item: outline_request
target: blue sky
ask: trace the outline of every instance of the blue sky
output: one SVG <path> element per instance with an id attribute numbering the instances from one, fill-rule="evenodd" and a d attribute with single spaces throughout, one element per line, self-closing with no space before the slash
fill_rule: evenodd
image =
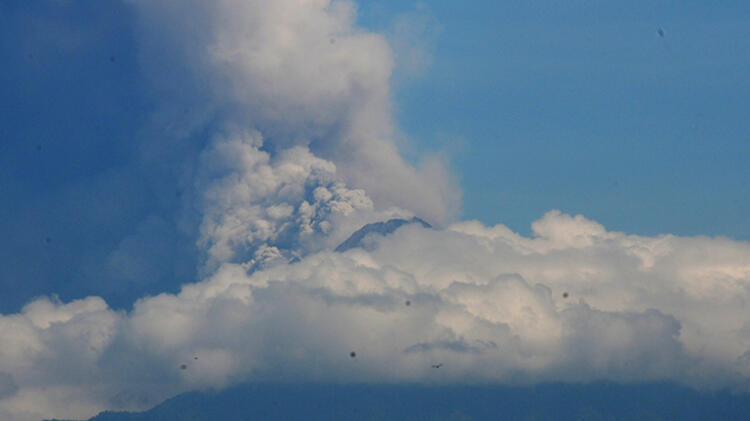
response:
<path id="1" fill-rule="evenodd" d="M 750 6 L 742 2 L 403 2 L 251 1 L 240 0 L 10 1 L 0 2 L 0 257 L 0 343 L 13 345 L 0 352 L 0 418 L 24 421 L 34 416 L 81 417 L 106 409 L 143 409 L 184 391 L 267 381 L 534 384 L 542 382 L 673 382 L 692 387 L 746 392 L 750 370 L 750 283 L 750 126 Z M 367 237 L 367 248 L 335 252 L 336 246 L 365 224 L 415 216 L 429 221 L 435 230 L 409 224 L 389 235 Z M 446 364 L 437 380 L 430 368 L 437 361 Z"/>
<path id="2" fill-rule="evenodd" d="M 500 222 L 527 234 L 530 222 L 551 208 L 584 214 L 612 229 L 644 234 L 721 235 L 744 240 L 750 239 L 750 171 L 745 163 L 750 155 L 748 128 L 750 52 L 749 24 L 750 8 L 746 2 L 670 1 L 640 2 L 546 2 L 505 1 L 437 2 L 424 1 L 421 9 L 439 29 L 427 32 L 432 36 L 432 65 L 419 77 L 413 77 L 396 90 L 398 123 L 426 149 L 447 149 L 460 177 L 464 195 L 463 216 L 491 223 Z M 387 29 L 393 14 L 419 13 L 420 8 L 403 2 L 367 1 L 361 4 L 361 21 L 367 26 Z"/>

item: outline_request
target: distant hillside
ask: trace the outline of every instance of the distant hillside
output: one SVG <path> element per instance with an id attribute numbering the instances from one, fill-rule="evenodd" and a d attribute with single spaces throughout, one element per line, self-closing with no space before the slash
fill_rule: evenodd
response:
<path id="1" fill-rule="evenodd" d="M 750 420 L 750 396 L 725 393 L 707 394 L 669 384 L 617 385 L 606 382 L 586 385 L 551 384 L 525 388 L 493 386 L 466 386 L 434 387 L 410 385 L 329 385 L 311 384 L 299 385 L 255 384 L 238 386 L 216 393 L 191 392 L 170 399 L 150 410 L 142 413 L 104 412 L 90 421 L 189 421 L 196 420 L 219 421 L 274 420 L 346 420 L 376 421 L 381 420 L 460 420 L 577 421 L 581 420 L 637 421 L 673 420 L 677 421 Z"/>
<path id="2" fill-rule="evenodd" d="M 363 241 L 368 235 L 387 235 L 393 232 L 403 225 L 417 223 L 426 228 L 432 228 L 432 226 L 423 220 L 417 217 L 414 217 L 408 220 L 396 218 L 387 221 L 368 224 L 364 226 L 355 232 L 346 240 L 339 245 L 334 251 L 341 252 L 354 248 L 366 246 Z"/>

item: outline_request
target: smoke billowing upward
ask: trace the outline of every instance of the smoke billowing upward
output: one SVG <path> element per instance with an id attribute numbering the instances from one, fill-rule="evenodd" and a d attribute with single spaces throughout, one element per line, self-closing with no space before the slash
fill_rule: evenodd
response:
<path id="1" fill-rule="evenodd" d="M 393 67 L 392 53 L 383 36 L 363 31 L 355 26 L 355 5 L 346 1 L 280 1 L 271 3 L 259 1 L 223 1 L 208 3 L 198 1 L 136 2 L 134 3 L 141 18 L 142 60 L 156 87 L 167 92 L 165 96 L 182 106 L 184 102 L 196 103 L 202 114 L 227 131 L 255 129 L 264 137 L 263 149 L 275 154 L 296 146 L 307 147 L 315 155 L 336 165 L 338 175 L 352 188 L 364 188 L 380 209 L 396 206 L 407 208 L 437 222 L 446 222 L 456 215 L 458 194 L 440 161 L 427 159 L 416 170 L 403 161 L 395 146 L 389 87 L 389 80 Z M 195 122 L 195 116 L 179 126 L 187 131 Z M 164 114 L 171 117 L 168 108 L 179 106 L 166 102 Z"/>
<path id="2" fill-rule="evenodd" d="M 84 418 L 104 409 L 142 409 L 182 391 L 259 380 L 355 382 L 533 383 L 545 381 L 675 381 L 698 387 L 728 387 L 746 391 L 750 374 L 750 318 L 745 305 L 750 296 L 750 244 L 718 238 L 643 237 L 608 231 L 593 220 L 552 211 L 533 224 L 533 237 L 523 237 L 500 225 L 488 227 L 474 221 L 455 222 L 459 194 L 441 162 L 427 158 L 416 169 L 403 160 L 395 146 L 389 87 L 393 56 L 383 37 L 355 27 L 355 7 L 351 2 L 316 0 L 242 1 L 131 1 L 138 15 L 142 65 L 159 104 L 146 133 L 154 139 L 140 152 L 154 160 L 199 136 L 203 140 L 183 178 L 187 190 L 182 216 L 202 254 L 198 283 L 185 283 L 179 293 L 142 297 L 130 312 L 114 311 L 97 296 L 65 303 L 45 297 L 28 303 L 20 313 L 0 317 L 0 419 Z M 371 234 L 366 249 L 333 250 L 365 223 L 420 216 L 440 228 L 407 223 L 388 235 Z M 194 111 L 187 115 L 178 111 L 187 105 Z"/>

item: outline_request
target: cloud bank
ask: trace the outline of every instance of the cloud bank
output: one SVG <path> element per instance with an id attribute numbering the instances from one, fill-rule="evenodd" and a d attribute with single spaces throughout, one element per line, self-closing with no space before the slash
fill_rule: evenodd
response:
<path id="1" fill-rule="evenodd" d="M 131 313 L 113 312 L 102 299 L 93 297 L 64 304 L 46 297 L 29 303 L 20 314 L 0 317 L 0 334 L 5 345 L 0 352 L 1 407 L 4 419 L 30 419 L 41 416 L 84 417 L 106 408 L 131 409 L 148 407 L 173 394 L 197 388 L 220 387 L 252 380 L 293 381 L 471 383 L 529 384 L 546 381 L 584 382 L 602 379 L 625 382 L 668 380 L 703 388 L 727 387 L 747 392 L 750 367 L 750 319 L 746 310 L 750 281 L 750 244 L 718 238 L 642 237 L 607 231 L 593 221 L 552 211 L 533 224 L 534 238 L 521 237 L 503 226 L 487 227 L 477 222 L 460 222 L 439 231 L 408 224 L 389 236 L 372 238 L 376 245 L 370 252 L 357 247 L 342 253 L 325 250 L 313 252 L 290 264 L 280 251 L 259 264 L 257 251 L 244 262 L 224 262 L 202 282 L 184 285 L 180 293 L 139 299 Z M 430 365 L 443 363 L 439 371 Z"/>
<path id="2" fill-rule="evenodd" d="M 63 303 L 53 297 L 34 299 L 20 313 L 0 316 L 0 413 L 1 419 L 85 418 L 105 409 L 144 409 L 182 391 L 256 381 L 483 383 L 527 384 L 548 381 L 582 382 L 602 379 L 626 382 L 669 380 L 698 387 L 748 390 L 750 375 L 750 244 L 720 238 L 644 237 L 609 231 L 594 221 L 552 210 L 532 225 L 533 237 L 522 237 L 501 224 L 490 228 L 474 221 L 454 222 L 459 196 L 444 165 L 428 159 L 414 167 L 401 158 L 395 145 L 389 93 L 392 53 L 383 37 L 356 28 L 353 3 L 320 0 L 240 1 L 133 1 L 139 19 L 143 69 L 149 74 L 159 105 L 146 132 L 155 140 L 141 152 L 155 159 L 203 132 L 205 140 L 183 182 L 187 189 L 181 223 L 195 227 L 194 240 L 203 254 L 197 283 L 185 283 L 179 293 L 142 297 L 129 312 L 113 310 L 98 296 Z M 338 254 L 334 248 L 365 223 L 415 215 L 437 224 L 436 230 L 409 223 L 390 235 L 369 237 L 367 250 L 356 248 Z M 185 102 L 195 109 L 188 117 L 179 111 Z"/>

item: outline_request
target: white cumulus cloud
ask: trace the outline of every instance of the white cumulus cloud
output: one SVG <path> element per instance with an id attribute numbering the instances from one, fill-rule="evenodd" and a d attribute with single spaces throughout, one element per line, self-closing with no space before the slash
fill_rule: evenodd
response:
<path id="1" fill-rule="evenodd" d="M 65 304 L 44 298 L 28 304 L 20 314 L 1 317 L 0 329 L 4 346 L 0 359 L 4 395 L 0 397 L 0 409 L 18 419 L 26 419 L 20 409 L 34 408 L 36 416 L 87 416 L 106 408 L 144 408 L 180 391 L 262 380 L 464 383 L 487 381 L 523 385 L 543 381 L 590 381 L 604 379 L 625 382 L 667 380 L 703 388 L 726 387 L 747 391 L 749 377 L 750 321 L 745 305 L 750 297 L 750 244 L 720 238 L 642 237 L 607 231 L 586 218 L 551 212 L 535 223 L 537 236 L 529 238 L 515 234 L 502 225 L 487 227 L 477 222 L 460 222 L 440 231 L 407 224 L 386 237 L 375 237 L 373 249 L 354 248 L 340 254 L 329 249 L 312 252 L 293 262 L 284 261 L 254 270 L 246 262 L 224 262 L 204 281 L 184 285 L 180 293 L 142 298 L 128 314 L 112 312 L 98 297 Z M 439 372 L 430 366 L 442 362 Z"/>

